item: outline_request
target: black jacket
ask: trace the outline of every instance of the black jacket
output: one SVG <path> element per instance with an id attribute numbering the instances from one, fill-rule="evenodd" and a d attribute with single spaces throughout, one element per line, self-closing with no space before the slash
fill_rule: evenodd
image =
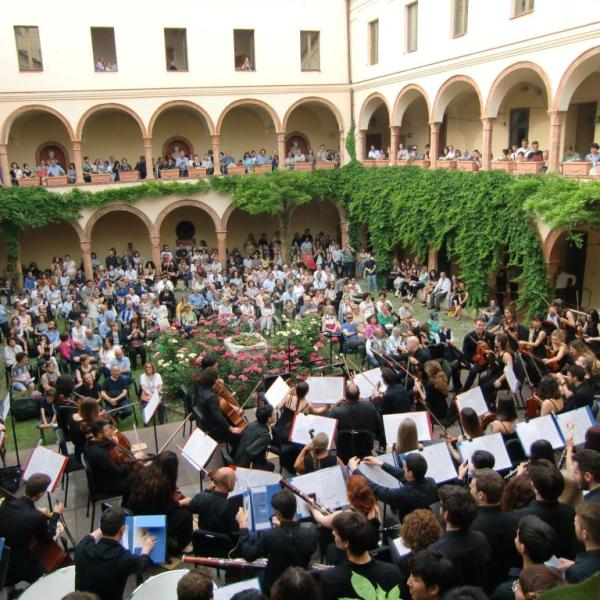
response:
<path id="1" fill-rule="evenodd" d="M 132 554 L 113 539 L 104 537 L 96 542 L 91 535 L 86 535 L 75 548 L 75 585 L 77 591 L 85 591 L 95 593 L 100 596 L 101 600 L 122 600 L 127 578 L 132 574 L 140 574 L 151 562 L 148 556 L 144 555 L 138 556 Z"/>
<path id="2" fill-rule="evenodd" d="M 84 447 L 84 457 L 90 469 L 98 491 L 118 495 L 125 494 L 129 486 L 128 477 L 128 472 L 124 466 L 113 463 L 107 453 L 111 443 L 107 441 L 99 441 L 87 440 Z"/>
<path id="3" fill-rule="evenodd" d="M 575 564 L 568 569 L 565 574 L 567 582 L 572 583 L 577 583 L 585 580 L 600 571 L 600 550 L 591 550 L 578 553 L 575 558 Z"/>
<path id="4" fill-rule="evenodd" d="M 411 412 L 412 394 L 399 383 L 394 383 L 387 388 L 383 395 L 383 400 L 380 406 L 381 415 Z M 392 440 L 387 443 L 390 443 L 394 440 Z"/>
<path id="5" fill-rule="evenodd" d="M 194 403 L 194 408 L 201 414 L 201 419 L 198 425 L 210 436 L 219 442 L 221 437 L 229 431 L 230 425 L 220 408 L 218 398 L 212 389 L 199 386 L 198 387 Z"/>
<path id="6" fill-rule="evenodd" d="M 253 561 L 260 557 L 265 557 L 269 560 L 261 580 L 263 591 L 268 594 L 272 585 L 281 574 L 290 566 L 297 566 L 306 568 L 317 546 L 318 534 L 316 530 L 302 527 L 298 522 L 284 522 L 278 527 L 274 527 L 259 534 L 252 534 L 245 528 L 240 530 L 240 541 L 239 548 L 244 559 L 249 561 Z"/>
<path id="7" fill-rule="evenodd" d="M 474 330 L 466 334 L 463 340 L 462 352 L 472 364 L 473 359 L 477 346 L 476 341 L 482 341 L 486 342 L 490 350 L 493 350 L 494 346 L 494 336 L 488 332 L 484 332 L 481 338 L 479 338 Z"/>
<path id="8" fill-rule="evenodd" d="M 554 553 L 558 557 L 562 557 L 574 559 L 577 546 L 577 542 L 575 534 L 574 523 L 575 510 L 572 506 L 554 501 L 539 501 L 534 499 L 528 506 L 518 510 L 515 513 L 518 519 L 526 515 L 533 514 L 537 516 L 549 525 L 554 528 L 558 536 L 558 545 Z"/>
<path id="9" fill-rule="evenodd" d="M 402 486 L 397 488 L 387 488 L 369 480 L 368 482 L 378 500 L 389 505 L 393 509 L 398 511 L 398 516 L 401 521 L 408 514 L 414 510 L 420 508 L 428 509 L 430 505 L 436 503 L 438 500 L 437 484 L 432 478 L 426 477 L 420 481 L 412 481 L 408 482 L 404 481 L 404 474 L 403 470 L 387 463 L 383 463 L 382 469 L 404 483 Z M 355 474 L 365 475 L 357 470 Z"/>
<path id="10" fill-rule="evenodd" d="M 492 552 L 488 541 L 485 535 L 479 531 L 465 530 L 467 531 L 447 531 L 435 542 L 429 546 L 430 550 L 439 551 L 451 561 L 454 567 L 455 585 L 459 586 L 468 585 L 482 587 L 487 583 L 487 572 L 492 556 Z"/>
<path id="11" fill-rule="evenodd" d="M 25 496 L 17 499 L 9 498 L 3 501 L 0 507 L 0 537 L 5 538 L 5 545 L 11 548 L 9 568 L 7 576 L 7 583 L 11 584 L 22 580 L 33 582 L 43 574 L 41 564 L 32 554 L 30 550 L 30 544 L 34 540 L 43 545 L 49 543 L 55 535 L 57 523 L 60 517 L 58 514 L 53 514 L 49 520 L 36 508 L 34 502 L 29 498 Z"/>
<path id="12" fill-rule="evenodd" d="M 249 467 L 253 461 L 260 460 L 264 462 L 267 449 L 272 440 L 272 437 L 268 426 L 262 424 L 255 420 L 247 426 L 242 433 L 240 441 L 235 457 L 236 465 L 243 467 Z"/>
<path id="13" fill-rule="evenodd" d="M 235 518 L 236 513 L 239 506 L 227 498 L 227 494 L 211 490 L 197 493 L 193 498 L 189 506 L 190 511 L 199 515 L 199 528 L 217 533 L 228 534 L 237 533 L 239 527 Z"/>
<path id="14" fill-rule="evenodd" d="M 348 430 L 367 430 L 373 433 L 374 437 L 382 443 L 385 443 L 385 437 L 382 418 L 378 411 L 372 404 L 365 402 L 351 402 L 343 405 L 333 407 L 328 414 L 329 417 L 338 419 L 337 431 Z"/>
<path id="15" fill-rule="evenodd" d="M 482 532 L 487 538 L 492 551 L 492 561 L 489 568 L 485 588 L 488 593 L 492 592 L 501 582 L 505 580 L 511 567 L 516 567 L 522 562 L 515 548 L 514 540 L 518 526 L 518 520 L 514 514 L 503 512 L 499 506 L 480 506 L 475 520 L 470 529 Z"/>

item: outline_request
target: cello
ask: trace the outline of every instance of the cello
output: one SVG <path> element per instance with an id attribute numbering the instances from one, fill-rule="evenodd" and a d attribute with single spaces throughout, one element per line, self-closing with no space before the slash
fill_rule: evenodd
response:
<path id="1" fill-rule="evenodd" d="M 218 379 L 213 388 L 214 391 L 218 398 L 221 411 L 233 427 L 237 427 L 242 430 L 246 428 L 248 423 L 238 402 L 233 393 L 229 390 L 221 379 Z"/>

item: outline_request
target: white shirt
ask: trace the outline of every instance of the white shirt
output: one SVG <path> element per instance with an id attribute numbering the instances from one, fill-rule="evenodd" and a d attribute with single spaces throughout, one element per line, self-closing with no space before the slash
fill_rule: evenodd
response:
<path id="1" fill-rule="evenodd" d="M 442 293 L 442 292 L 447 294 L 450 290 L 451 286 L 451 280 L 447 277 L 443 279 L 441 277 L 436 284 L 435 289 L 434 287 L 433 293 L 439 292 Z"/>
<path id="2" fill-rule="evenodd" d="M 379 159 L 381 158 L 381 154 L 379 150 L 375 149 L 369 151 L 368 156 L 369 159 Z"/>
<path id="3" fill-rule="evenodd" d="M 150 378 L 146 373 L 142 373 L 140 377 L 140 385 L 143 390 L 146 390 L 152 394 L 160 387 L 163 385 L 162 376 L 158 373 L 154 373 Z"/>

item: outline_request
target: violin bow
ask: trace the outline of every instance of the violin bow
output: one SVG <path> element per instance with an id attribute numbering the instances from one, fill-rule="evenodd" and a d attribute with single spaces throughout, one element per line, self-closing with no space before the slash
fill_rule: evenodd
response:
<path id="1" fill-rule="evenodd" d="M 262 382 L 264 380 L 260 379 L 259 379 L 257 383 L 252 390 L 240 408 L 243 410 L 246 406 L 248 402 L 251 398 L 254 393 Z"/>

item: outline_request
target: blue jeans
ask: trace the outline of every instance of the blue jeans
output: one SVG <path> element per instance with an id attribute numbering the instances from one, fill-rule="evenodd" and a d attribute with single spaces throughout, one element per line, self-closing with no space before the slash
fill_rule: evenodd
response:
<path id="1" fill-rule="evenodd" d="M 375 274 L 370 274 L 366 276 L 366 278 L 367 282 L 369 291 L 375 291 L 378 289 L 377 284 L 377 275 Z"/>

